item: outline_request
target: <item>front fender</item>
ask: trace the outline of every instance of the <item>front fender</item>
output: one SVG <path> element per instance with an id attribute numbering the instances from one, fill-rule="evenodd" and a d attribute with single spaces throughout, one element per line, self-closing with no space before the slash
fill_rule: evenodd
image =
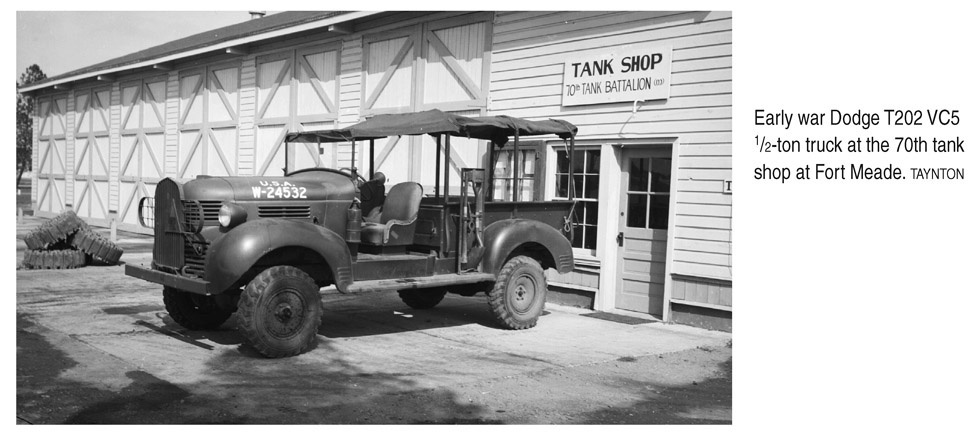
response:
<path id="1" fill-rule="evenodd" d="M 541 249 L 536 245 L 542 246 L 549 255 L 549 262 L 560 273 L 566 273 L 573 270 L 574 264 L 572 247 L 570 241 L 556 229 L 539 221 L 526 219 L 508 219 L 495 222 L 486 227 L 484 233 L 486 250 L 482 263 L 484 272 L 498 273 L 507 258 L 518 248 L 525 245 L 531 246 L 535 250 Z"/>
<path id="2" fill-rule="evenodd" d="M 328 263 L 338 289 L 343 290 L 352 282 L 352 262 L 349 250 L 345 240 L 333 231 L 308 222 L 284 219 L 260 219 L 247 222 L 231 230 L 210 245 L 205 262 L 205 278 L 218 291 L 234 288 L 233 284 L 237 281 L 261 258 L 268 253 L 283 247 L 302 247 L 315 251 Z"/>

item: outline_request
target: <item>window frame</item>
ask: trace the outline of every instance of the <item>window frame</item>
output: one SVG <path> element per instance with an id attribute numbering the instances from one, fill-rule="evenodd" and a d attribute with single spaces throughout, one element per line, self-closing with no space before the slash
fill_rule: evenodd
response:
<path id="1" fill-rule="evenodd" d="M 570 147 L 559 141 L 546 142 L 546 163 L 544 175 L 546 178 L 544 199 L 548 201 L 561 200 L 565 200 L 568 198 L 556 196 L 556 183 L 558 151 L 562 150 L 569 151 Z M 580 247 L 574 247 L 572 243 L 572 249 L 575 255 L 576 259 L 592 260 L 598 257 L 598 251 L 600 244 L 595 244 L 595 249 L 591 249 Z M 602 198 L 608 199 L 602 196 L 601 188 L 599 186 L 598 191 L 598 198 L 587 198 L 575 196 L 574 201 L 579 201 L 594 202 L 598 203 L 597 218 L 594 225 L 596 230 L 602 222 L 601 208 L 600 203 Z M 587 144 L 577 143 L 573 150 L 584 152 L 590 150 L 598 151 L 601 155 L 602 144 Z M 582 196 L 584 190 L 582 184 Z M 584 172 L 574 174 L 584 174 Z"/>
<path id="2" fill-rule="evenodd" d="M 545 187 L 546 181 L 540 181 L 541 178 L 546 178 L 548 171 L 548 158 L 547 145 L 546 141 L 540 140 L 525 141 L 521 140 L 519 146 L 521 151 L 534 151 L 536 158 L 534 165 L 534 170 L 533 177 L 527 177 L 521 176 L 517 178 L 521 182 L 526 179 L 531 178 L 534 182 L 532 197 L 531 201 L 544 201 L 548 200 Z M 487 161 L 486 166 L 493 170 L 493 184 L 489 185 L 491 202 L 514 202 L 513 197 L 505 198 L 495 198 L 495 182 L 502 180 L 512 181 L 512 173 L 505 177 L 499 177 L 495 176 L 495 163 L 488 161 L 489 156 L 489 152 L 485 152 Z M 512 140 L 501 147 L 497 147 L 492 153 L 498 160 L 498 155 L 502 152 L 514 152 L 514 147 Z M 503 192 L 508 195 L 512 190 L 512 184 Z M 510 169 L 512 166 L 512 158 L 509 163 Z M 528 200 L 521 199 L 520 202 L 524 202 Z"/>

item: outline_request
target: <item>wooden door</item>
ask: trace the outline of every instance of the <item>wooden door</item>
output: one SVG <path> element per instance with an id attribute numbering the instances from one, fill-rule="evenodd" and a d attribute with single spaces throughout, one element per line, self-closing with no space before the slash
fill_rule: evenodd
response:
<path id="1" fill-rule="evenodd" d="M 78 215 L 86 219 L 108 220 L 109 181 L 109 120 L 110 88 L 98 88 L 75 92 L 74 169 L 74 187 L 73 208 Z"/>
<path id="2" fill-rule="evenodd" d="M 66 175 L 68 168 L 66 160 L 67 156 L 66 135 L 67 126 L 66 121 L 67 98 L 63 96 L 56 96 L 48 98 L 40 98 L 37 103 L 40 125 L 39 129 L 38 148 L 39 159 L 35 164 L 38 192 L 36 205 L 39 212 L 50 214 L 58 214 L 64 210 L 66 205 Z"/>
<path id="3" fill-rule="evenodd" d="M 423 55 L 422 85 L 419 91 L 422 110 L 437 108 L 444 111 L 479 110 L 485 108 L 488 82 L 488 68 L 489 60 L 487 54 L 491 50 L 490 24 L 485 14 L 474 14 L 462 17 L 427 23 L 422 31 Z"/>
<path id="4" fill-rule="evenodd" d="M 120 196 L 118 215 L 120 225 L 128 229 L 143 232 L 151 232 L 138 224 L 138 204 L 141 198 L 154 196 L 155 186 L 165 175 L 164 166 L 166 91 L 166 76 L 160 76 L 121 84 L 122 106 L 120 152 L 121 157 L 119 182 Z"/>
<path id="5" fill-rule="evenodd" d="M 292 108 L 294 121 L 294 130 L 299 131 L 314 131 L 334 128 L 338 117 L 340 60 L 341 56 L 341 44 L 336 42 L 296 50 L 293 69 L 294 73 L 293 85 L 295 96 Z M 344 149 L 344 154 L 349 152 L 348 145 L 340 144 L 316 145 L 318 144 L 293 144 L 290 150 L 290 171 L 314 167 L 340 168 L 338 161 L 339 153 L 336 149 Z M 348 158 L 344 166 L 349 167 Z"/>
<path id="6" fill-rule="evenodd" d="M 218 176 L 234 176 L 237 170 L 238 114 L 240 71 L 238 65 L 210 66 L 206 68 L 182 72 L 180 79 L 180 117 L 179 126 L 180 158 L 179 171 L 180 177 L 192 178 L 202 174 Z"/>
<path id="7" fill-rule="evenodd" d="M 667 230 L 669 213 L 669 196 L 671 184 L 671 148 L 624 149 L 622 156 L 621 196 L 619 230 L 618 267 L 619 271 L 615 300 L 616 308 L 662 316 L 666 270 Z"/>
<path id="8" fill-rule="evenodd" d="M 335 42 L 261 56 L 257 60 L 257 111 L 256 161 L 255 176 L 277 176 L 283 174 L 282 168 L 288 163 L 289 171 L 313 167 L 337 168 L 344 165 L 339 162 L 341 155 L 334 150 L 342 145 L 295 144 L 290 146 L 287 162 L 284 140 L 286 134 L 291 131 L 309 131 L 335 128 L 339 112 L 339 75 L 341 63 L 341 43 Z"/>

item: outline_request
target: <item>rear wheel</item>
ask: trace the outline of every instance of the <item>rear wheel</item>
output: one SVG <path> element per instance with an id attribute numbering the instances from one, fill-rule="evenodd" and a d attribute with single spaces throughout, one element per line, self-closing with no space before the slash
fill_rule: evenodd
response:
<path id="1" fill-rule="evenodd" d="M 241 295 L 238 305 L 238 326 L 249 343 L 264 356 L 274 358 L 298 355 L 313 344 L 321 319 L 321 301 L 318 287 L 313 279 L 303 271 L 291 266 L 277 266 L 264 270 L 248 284 Z"/>
<path id="2" fill-rule="evenodd" d="M 429 309 L 438 305 L 442 300 L 446 294 L 446 289 L 440 288 L 428 288 L 426 289 L 417 289 L 399 290 L 398 293 L 403 302 L 410 307 L 414 309 Z"/>
<path id="3" fill-rule="evenodd" d="M 209 330 L 216 329 L 230 317 L 234 311 L 220 307 L 213 296 L 208 296 L 182 291 L 172 287 L 165 286 L 163 293 L 165 307 L 171 318 L 180 325 L 191 330 Z"/>
<path id="4" fill-rule="evenodd" d="M 489 307 L 499 324 L 508 329 L 527 329 L 535 326 L 544 309 L 547 291 L 547 284 L 541 265 L 535 260 L 526 256 L 517 256 L 510 259 L 502 268 L 495 283 L 489 292 Z"/>

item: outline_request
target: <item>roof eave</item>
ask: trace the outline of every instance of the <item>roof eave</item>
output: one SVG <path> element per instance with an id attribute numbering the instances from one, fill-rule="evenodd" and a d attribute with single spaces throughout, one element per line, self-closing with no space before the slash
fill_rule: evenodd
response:
<path id="1" fill-rule="evenodd" d="M 126 65 L 108 68 L 89 72 L 18 89 L 18 93 L 28 93 L 72 82 L 108 74 L 126 71 L 143 67 L 150 67 L 157 64 L 164 63 L 223 49 L 309 30 L 317 29 L 344 22 L 351 21 L 380 13 L 379 11 L 371 12 L 353 12 L 316 21 L 222 42 L 216 44 Z"/>

